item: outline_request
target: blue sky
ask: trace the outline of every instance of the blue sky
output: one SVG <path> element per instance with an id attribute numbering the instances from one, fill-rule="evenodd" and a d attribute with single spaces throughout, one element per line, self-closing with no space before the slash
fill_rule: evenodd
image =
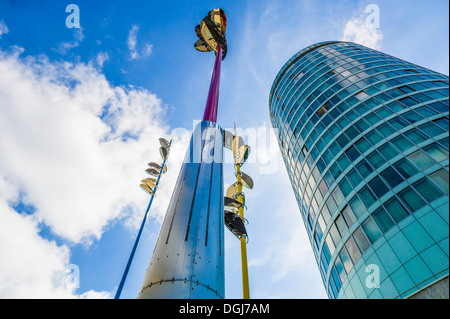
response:
<path id="1" fill-rule="evenodd" d="M 251 298 L 327 298 L 271 126 L 268 109 L 268 94 L 277 72 L 292 55 L 310 44 L 331 40 L 355 41 L 447 75 L 449 65 L 448 2 L 443 0 L 367 1 L 346 0 L 338 1 L 134 1 L 7 1 L 0 1 L 0 298 L 110 298 L 114 295 L 149 198 L 138 186 L 148 162 L 158 160 L 158 137 L 175 135 L 174 146 L 168 164 L 169 168 L 153 206 L 122 296 L 135 299 L 139 291 L 194 123 L 202 117 L 215 55 L 193 50 L 195 25 L 213 8 L 222 7 L 228 16 L 228 54 L 222 66 L 218 121 L 223 128 L 233 128 L 233 120 L 252 148 L 252 154 L 242 170 L 254 177 L 255 189 L 246 193 L 249 240 L 248 251 Z M 228 232 L 226 238 L 226 298 L 242 298 L 239 242 Z M 79 5 L 81 29 L 67 28 L 65 8 L 72 3 Z M 380 9 L 380 27 L 367 27 L 365 8 L 375 3 Z M 226 187 L 233 182 L 233 166 L 227 163 L 224 170 Z M 71 279 L 79 270 L 79 282 Z"/>

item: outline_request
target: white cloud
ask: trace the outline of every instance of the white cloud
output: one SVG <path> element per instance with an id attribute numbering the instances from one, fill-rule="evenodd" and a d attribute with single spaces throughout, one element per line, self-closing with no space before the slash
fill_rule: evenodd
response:
<path id="1" fill-rule="evenodd" d="M 134 51 L 136 47 L 137 41 L 137 33 L 139 29 L 139 26 L 134 24 L 129 32 L 127 42 L 128 47 L 130 51 Z"/>
<path id="2" fill-rule="evenodd" d="M 9 31 L 6 25 L 3 20 L 0 20 L 0 40 L 3 34 L 7 34 Z"/>
<path id="3" fill-rule="evenodd" d="M 152 53 L 153 45 L 149 44 L 145 44 L 141 52 L 141 56 L 143 57 L 147 57 L 148 56 Z"/>
<path id="4" fill-rule="evenodd" d="M 139 187 L 140 180 L 146 177 L 144 171 L 149 161 L 160 161 L 158 138 L 171 136 L 164 124 L 165 108 L 157 96 L 142 88 L 113 86 L 91 64 L 50 62 L 46 57 L 19 57 L 23 50 L 7 53 L 0 50 L 0 155 L 0 260 L 9 260 L 0 264 L 0 297 L 46 297 L 67 298 L 75 296 L 82 298 L 110 296 L 108 292 L 89 291 L 81 295 L 63 283 L 67 277 L 66 270 L 70 257 L 70 251 L 66 245 L 60 245 L 41 237 L 38 232 L 44 227 L 69 243 L 82 243 L 86 245 L 99 238 L 112 220 L 121 218 L 129 226 L 135 229 L 140 223 L 149 198 Z M 158 198 L 154 202 L 150 215 L 162 220 L 186 150 L 189 134 L 174 136 L 175 142 L 168 163 L 169 171 L 163 176 Z M 32 212 L 18 214 L 14 209 L 19 202 L 34 208 Z"/>
<path id="5" fill-rule="evenodd" d="M 8 206 L 8 202 L 17 200 L 18 186 L 0 176 L 0 260 L 0 298 L 30 298 L 34 297 L 47 298 L 74 298 L 73 289 L 66 284 L 66 267 L 69 261 L 69 249 L 65 246 L 58 246 L 53 242 L 41 238 L 38 234 L 39 228 L 37 219 L 33 216 L 17 214 Z"/>
<path id="6" fill-rule="evenodd" d="M 96 60 L 96 61 L 100 68 L 102 68 L 104 64 L 108 59 L 109 61 L 109 56 L 108 52 L 101 52 L 97 55 Z"/>
<path id="7" fill-rule="evenodd" d="M 74 32 L 74 40 L 70 42 L 62 42 L 58 44 L 56 48 L 53 49 L 61 54 L 65 54 L 70 50 L 74 48 L 79 46 L 79 44 L 83 41 L 84 37 L 83 30 L 82 28 L 75 28 L 73 32 Z"/>
<path id="8" fill-rule="evenodd" d="M 103 228 L 110 219 L 118 217 L 123 210 L 145 202 L 146 198 L 135 190 L 148 161 L 158 159 L 158 138 L 168 134 L 161 123 L 164 111 L 160 100 L 153 94 L 144 89 L 132 87 L 112 87 L 101 73 L 87 64 L 51 63 L 44 58 L 40 59 L 29 57 L 23 62 L 16 56 L 3 55 L 0 61 L 0 135 L 0 148 L 2 155 L 0 172 L 17 183 L 24 194 L 23 200 L 37 208 L 36 214 L 59 235 L 77 243 L 92 236 L 99 238 Z"/>
<path id="9" fill-rule="evenodd" d="M 365 16 L 352 17 L 348 22 L 346 22 L 341 40 L 346 41 L 357 43 L 368 47 L 373 49 L 380 50 L 383 38 L 383 34 L 380 28 L 377 28 L 367 22 L 367 20 Z"/>
<path id="10" fill-rule="evenodd" d="M 139 30 L 139 26 L 135 24 L 133 24 L 131 29 L 128 34 L 127 43 L 128 48 L 130 51 L 130 57 L 132 60 L 140 58 L 144 58 L 150 56 L 152 52 L 153 45 L 146 43 L 140 46 L 141 47 L 140 51 L 137 47 L 137 34 Z"/>

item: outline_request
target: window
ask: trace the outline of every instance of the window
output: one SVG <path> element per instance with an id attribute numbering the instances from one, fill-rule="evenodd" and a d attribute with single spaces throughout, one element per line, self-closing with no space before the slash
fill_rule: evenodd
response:
<path id="1" fill-rule="evenodd" d="M 370 127 L 370 126 L 366 120 L 362 119 L 360 120 L 356 123 L 353 125 L 361 132 L 363 132 Z"/>
<path id="2" fill-rule="evenodd" d="M 347 225 L 350 227 L 356 222 L 356 218 L 351 209 L 350 206 L 347 205 L 342 211 L 341 213 Z"/>
<path id="3" fill-rule="evenodd" d="M 321 259 L 324 264 L 325 269 L 325 273 L 328 269 L 329 261 L 329 254 L 327 248 L 326 250 L 326 245 L 324 245 L 321 256 Z"/>
<path id="4" fill-rule="evenodd" d="M 319 108 L 319 110 L 315 113 L 317 114 L 319 118 L 323 116 L 329 108 L 327 105 L 328 104 L 324 104 L 323 106 Z"/>
<path id="5" fill-rule="evenodd" d="M 361 201 L 357 195 L 355 195 L 349 202 L 349 204 L 352 210 L 357 218 L 361 216 L 366 210 L 365 206 L 364 205 Z"/>
<path id="6" fill-rule="evenodd" d="M 360 92 L 355 95 L 355 97 L 361 101 L 369 97 L 369 95 L 363 91 Z"/>
<path id="7" fill-rule="evenodd" d="M 382 140 L 383 140 L 383 136 L 382 136 L 375 130 L 374 130 L 366 134 L 366 138 L 374 145 L 375 145 Z"/>
<path id="8" fill-rule="evenodd" d="M 294 80 L 294 83 L 297 83 L 304 75 L 303 71 L 302 73 L 301 71 L 296 77 Z"/>
<path id="9" fill-rule="evenodd" d="M 383 195 L 389 191 L 389 189 L 379 176 L 375 176 L 369 183 L 369 185 L 372 190 L 375 194 L 377 198 L 381 198 Z"/>
<path id="10" fill-rule="evenodd" d="M 345 153 L 341 155 L 338 160 L 337 160 L 340 166 L 341 167 L 345 168 L 349 166 L 351 163 L 345 154 Z"/>
<path id="11" fill-rule="evenodd" d="M 347 273 L 349 273 L 353 266 L 353 264 L 347 251 L 345 247 L 343 247 L 340 252 L 339 255 L 339 257 Z"/>
<path id="12" fill-rule="evenodd" d="M 394 226 L 394 223 L 390 216 L 387 213 L 383 207 L 381 207 L 375 211 L 372 215 L 373 218 L 383 233 L 387 232 L 390 228 Z"/>
<path id="13" fill-rule="evenodd" d="M 427 123 L 420 126 L 419 129 L 424 132 L 428 135 L 432 137 L 439 135 L 445 132 L 444 130 L 437 126 L 431 123 Z"/>
<path id="14" fill-rule="evenodd" d="M 355 167 L 357 168 L 359 172 L 362 176 L 364 178 L 368 177 L 373 171 L 373 170 L 369 163 L 364 159 Z"/>
<path id="15" fill-rule="evenodd" d="M 347 175 L 347 177 L 355 189 L 362 181 L 362 179 L 361 177 L 355 168 L 353 168 Z"/>
<path id="16" fill-rule="evenodd" d="M 332 278 L 336 286 L 335 296 L 336 298 L 341 287 L 340 278 L 339 280 L 338 273 L 336 267 L 333 267 L 331 272 Z"/>
<path id="17" fill-rule="evenodd" d="M 422 107 L 414 110 L 421 115 L 426 118 L 433 116 L 437 114 L 436 112 L 427 107 L 424 106 Z"/>
<path id="18" fill-rule="evenodd" d="M 379 238 L 383 235 L 382 234 L 376 224 L 370 216 L 369 216 L 361 225 L 365 232 L 368 238 L 372 244 Z"/>
<path id="19" fill-rule="evenodd" d="M 333 186 L 335 182 L 335 180 L 330 171 L 329 171 L 324 175 L 324 179 L 326 183 L 329 188 Z"/>
<path id="20" fill-rule="evenodd" d="M 337 163 L 336 163 L 332 165 L 330 169 L 331 173 L 335 179 L 339 179 L 338 178 L 342 173 L 342 171 Z"/>
<path id="21" fill-rule="evenodd" d="M 390 166 L 380 174 L 383 178 L 390 186 L 392 189 L 403 181 L 403 178 Z"/>
<path id="22" fill-rule="evenodd" d="M 437 162 L 440 162 L 449 158 L 449 154 L 447 150 L 446 150 L 438 144 L 436 143 L 434 143 L 424 148 L 423 150 L 429 155 Z"/>
<path id="23" fill-rule="evenodd" d="M 332 278 L 330 278 L 329 283 L 330 283 L 328 287 L 328 295 L 329 295 L 331 299 L 336 299 L 338 294 L 337 290 L 336 289 L 336 285 L 335 287 L 334 282 Z"/>
<path id="24" fill-rule="evenodd" d="M 331 216 L 328 210 L 326 205 L 325 204 L 322 208 L 321 212 L 323 216 L 326 223 L 330 222 Z"/>
<path id="25" fill-rule="evenodd" d="M 350 184 L 345 177 L 344 177 L 339 184 L 339 187 L 345 198 L 346 197 L 347 197 L 353 189 Z"/>
<path id="26" fill-rule="evenodd" d="M 335 201 L 337 206 L 339 207 L 341 204 L 345 199 L 345 198 L 342 193 L 339 187 L 337 187 L 333 190 L 332 194 L 332 198 L 333 197 Z"/>
<path id="27" fill-rule="evenodd" d="M 401 135 L 391 140 L 391 143 L 398 149 L 402 152 L 412 147 L 413 145 L 410 141 L 403 136 Z"/>
<path id="28" fill-rule="evenodd" d="M 381 125 L 376 129 L 385 137 L 387 137 L 391 135 L 397 131 L 393 128 L 393 127 L 386 123 Z"/>
<path id="29" fill-rule="evenodd" d="M 422 120 L 424 118 L 422 117 L 413 111 L 409 111 L 409 112 L 402 114 L 402 117 L 408 121 L 408 122 L 412 124 Z"/>
<path id="30" fill-rule="evenodd" d="M 359 227 L 354 231 L 353 236 L 353 237 L 359 248 L 362 253 L 364 253 L 370 246 L 370 244 L 364 233 L 364 232 L 361 227 Z"/>
<path id="31" fill-rule="evenodd" d="M 417 104 L 418 103 L 414 100 L 408 97 L 404 98 L 403 98 L 399 100 L 402 103 L 408 106 L 409 107 L 411 107 Z"/>
<path id="32" fill-rule="evenodd" d="M 408 86 L 400 86 L 402 87 L 400 87 L 396 88 L 404 93 L 408 93 L 413 92 L 415 91 Z"/>
<path id="33" fill-rule="evenodd" d="M 422 207 L 426 204 L 424 200 L 411 188 L 407 188 L 399 194 L 399 196 L 410 210 L 412 212 L 416 211 Z"/>
<path id="34" fill-rule="evenodd" d="M 398 130 L 400 130 L 409 125 L 407 122 L 400 117 L 395 117 L 388 122 Z"/>
<path id="35" fill-rule="evenodd" d="M 449 131 L 449 119 L 447 118 L 443 118 L 433 121 L 433 123 L 439 126 L 447 132 Z"/>
<path id="36" fill-rule="evenodd" d="M 326 202 L 326 205 L 328 209 L 331 213 L 332 214 L 336 211 L 337 207 L 335 202 L 332 196 L 329 196 Z"/>
<path id="37" fill-rule="evenodd" d="M 439 140 L 440 145 L 442 145 L 445 149 L 449 150 L 449 137 L 446 138 L 441 140 Z"/>
<path id="38" fill-rule="evenodd" d="M 391 143 L 386 143 L 378 149 L 379 151 L 388 161 L 394 157 L 398 154 L 398 152 L 394 147 L 389 144 Z"/>
<path id="39" fill-rule="evenodd" d="M 369 208 L 376 200 L 375 196 L 373 194 L 370 190 L 366 184 L 358 193 L 359 195 L 362 200 L 367 208 Z"/>
<path id="40" fill-rule="evenodd" d="M 392 115 L 394 113 L 386 107 L 382 107 L 375 111 L 380 117 L 385 118 L 386 118 Z M 382 94 L 381 94 L 376 97 L 379 99 L 381 99 L 380 98 Z"/>
<path id="41" fill-rule="evenodd" d="M 395 221 L 397 223 L 398 223 L 409 215 L 407 211 L 403 206 L 398 200 L 396 197 L 395 197 L 390 200 L 384 205 L 386 209 Z"/>
<path id="42" fill-rule="evenodd" d="M 428 157 L 423 151 L 419 150 L 415 152 L 406 157 L 412 161 L 419 169 L 424 170 L 430 167 L 436 163 Z"/>
<path id="43" fill-rule="evenodd" d="M 370 124 L 374 125 L 383 119 L 380 118 L 382 117 L 380 117 L 374 113 L 372 113 L 365 116 L 365 118 Z"/>
<path id="44" fill-rule="evenodd" d="M 346 135 L 344 133 L 342 134 L 337 138 L 337 142 L 342 149 L 350 142 Z"/>
<path id="45" fill-rule="evenodd" d="M 346 273 L 343 265 L 339 257 L 337 257 L 335 261 L 335 267 L 341 281 L 342 282 L 344 281 L 346 277 Z"/>
<path id="46" fill-rule="evenodd" d="M 361 256 L 361 254 L 353 238 L 351 237 L 350 237 L 345 244 L 345 246 L 348 252 L 353 263 L 354 264 L 358 261 Z"/>
<path id="47" fill-rule="evenodd" d="M 377 169 L 383 165 L 386 161 L 376 150 L 369 155 L 367 157 L 368 162 L 376 169 Z"/>
<path id="48" fill-rule="evenodd" d="M 405 106 L 397 101 L 394 101 L 387 105 L 392 111 L 399 112 L 404 109 Z M 388 92 L 392 97 L 394 97 L 398 96 L 398 94 L 396 90 L 394 89 Z"/>
<path id="49" fill-rule="evenodd" d="M 341 239 L 341 237 L 335 224 L 333 224 L 330 228 L 329 232 L 332 238 L 334 243 L 337 244 Z"/>
<path id="50" fill-rule="evenodd" d="M 360 152 L 355 148 L 357 147 L 352 146 L 345 152 L 348 157 L 352 162 L 356 160 L 360 155 Z"/>
<path id="51" fill-rule="evenodd" d="M 304 156 L 306 157 L 308 152 L 308 147 L 305 145 L 303 146 L 301 151 Z"/>
<path id="52" fill-rule="evenodd" d="M 346 133 L 350 140 L 353 140 L 357 135 L 358 137 L 359 133 L 353 126 L 351 126 L 346 130 L 345 134 Z"/>
<path id="53" fill-rule="evenodd" d="M 333 254 L 335 250 L 335 244 L 334 244 L 332 239 L 331 238 L 330 234 L 328 234 L 325 239 L 325 242 L 328 247 L 331 254 Z"/>
<path id="54" fill-rule="evenodd" d="M 321 193 L 322 197 L 326 195 L 328 191 L 328 188 L 324 180 L 322 180 L 319 184 L 319 186 L 318 186 Z"/>
<path id="55" fill-rule="evenodd" d="M 347 224 L 346 225 L 345 221 L 341 215 L 339 215 L 335 221 L 335 224 L 337 227 L 342 238 L 344 236 L 348 229 Z"/>
<path id="56" fill-rule="evenodd" d="M 439 187 L 447 193 L 449 192 L 449 174 L 446 170 L 442 169 L 439 169 L 441 170 L 435 172 L 429 176 Z"/>
<path id="57" fill-rule="evenodd" d="M 420 132 L 416 129 L 413 129 L 409 131 L 403 134 L 410 139 L 413 143 L 418 144 L 428 139 L 424 134 Z"/>
<path id="58" fill-rule="evenodd" d="M 364 153 L 371 148 L 371 145 L 363 136 L 360 140 L 355 143 L 356 148 L 361 152 L 362 155 Z"/>
<path id="59" fill-rule="evenodd" d="M 395 169 L 406 179 L 418 173 L 418 171 L 407 159 L 403 159 L 394 164 Z"/>
<path id="60" fill-rule="evenodd" d="M 422 197 L 430 203 L 431 202 L 439 198 L 445 194 L 439 189 L 431 182 L 426 178 L 424 178 L 413 184 L 413 186 Z"/>

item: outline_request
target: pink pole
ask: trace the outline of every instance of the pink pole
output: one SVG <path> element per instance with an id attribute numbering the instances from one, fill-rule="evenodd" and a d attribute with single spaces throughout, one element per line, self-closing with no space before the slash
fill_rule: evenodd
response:
<path id="1" fill-rule="evenodd" d="M 219 48 L 216 54 L 215 64 L 212 76 L 208 95 L 204 113 L 203 121 L 209 121 L 216 122 L 217 118 L 219 92 L 220 72 L 221 68 L 222 52 L 222 48 L 219 44 Z"/>

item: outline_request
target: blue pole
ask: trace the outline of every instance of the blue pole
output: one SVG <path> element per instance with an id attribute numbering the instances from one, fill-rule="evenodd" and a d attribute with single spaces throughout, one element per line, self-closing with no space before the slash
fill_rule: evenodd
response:
<path id="1" fill-rule="evenodd" d="M 119 299 L 130 268 L 139 241 L 146 221 L 148 214 L 149 211 L 153 201 L 156 190 L 159 184 L 160 178 L 165 165 L 166 159 L 168 157 L 167 155 L 163 162 L 155 185 L 155 189 L 152 195 L 147 208 L 142 222 L 136 239 L 128 260 L 127 264 L 118 288 L 114 299 Z M 170 140 L 169 145 L 169 149 L 170 149 L 172 141 L 173 140 Z"/>

